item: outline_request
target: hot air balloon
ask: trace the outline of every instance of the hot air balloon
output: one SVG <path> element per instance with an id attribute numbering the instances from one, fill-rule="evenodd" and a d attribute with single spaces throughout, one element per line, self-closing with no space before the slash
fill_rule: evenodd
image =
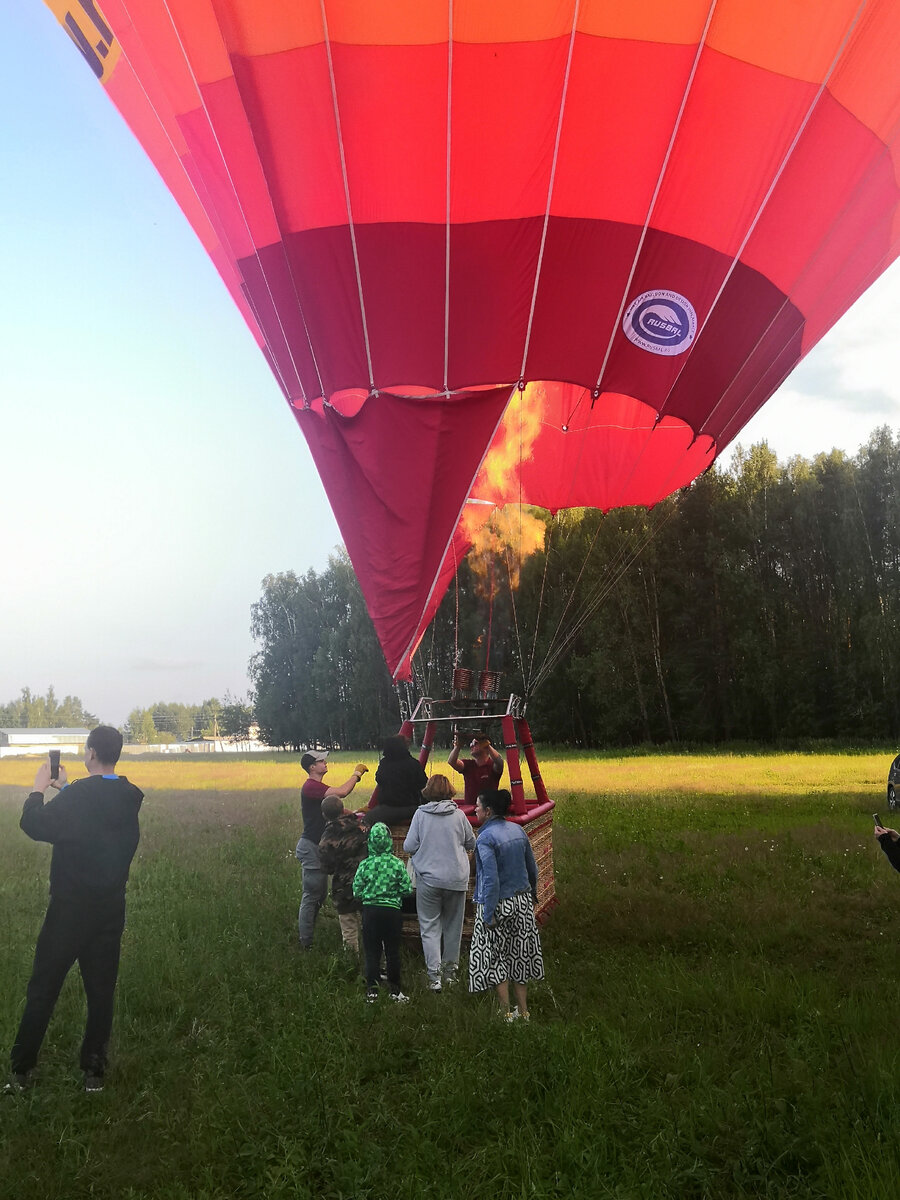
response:
<path id="1" fill-rule="evenodd" d="M 900 5 L 891 0 L 421 0 L 86 0 L 47 0 L 155 164 L 204 244 L 263 350 L 313 454 L 394 678 L 401 678 L 468 541 L 463 515 L 468 501 L 519 501 L 549 508 L 655 503 L 702 473 L 833 323 L 897 256 L 900 140 Z M 521 449 L 503 472 L 482 469 L 513 439 Z"/>
<path id="2" fill-rule="evenodd" d="M 897 251 L 900 10 L 893 0 L 686 0 L 674 6 L 655 0 L 379 0 L 73 0 L 46 0 L 156 165 L 202 240 L 265 354 L 315 458 L 393 675 L 402 677 L 464 543 L 459 521 L 489 447 L 525 417 L 533 431 L 520 462 L 479 497 L 499 503 L 512 498 L 550 508 L 653 503 L 697 477 Z"/>

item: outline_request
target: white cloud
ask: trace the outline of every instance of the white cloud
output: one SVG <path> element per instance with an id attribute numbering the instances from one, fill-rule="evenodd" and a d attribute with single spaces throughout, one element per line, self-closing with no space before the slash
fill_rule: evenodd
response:
<path id="1" fill-rule="evenodd" d="M 853 455 L 878 425 L 900 426 L 900 264 L 894 264 L 820 342 L 759 413 L 748 423 L 722 457 L 729 462 L 735 445 L 747 446 L 765 439 L 782 461 L 798 453 L 809 458 L 837 447 Z"/>

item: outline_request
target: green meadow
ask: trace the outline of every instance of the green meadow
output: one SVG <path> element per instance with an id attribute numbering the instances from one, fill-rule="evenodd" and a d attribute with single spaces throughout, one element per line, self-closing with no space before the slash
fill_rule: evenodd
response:
<path id="1" fill-rule="evenodd" d="M 104 1094 L 85 1096 L 76 1070 L 84 1004 L 76 971 L 66 984 L 43 1051 L 36 1087 L 0 1100 L 0 1196 L 26 1200 L 207 1200 L 313 1198 L 317 1200 L 597 1197 L 663 1200 L 806 1197 L 894 1200 L 900 1192 L 900 1042 L 895 1031 L 900 1010 L 900 883 L 871 836 L 873 810 L 889 821 L 883 788 L 893 749 L 877 753 L 546 756 L 541 769 L 556 807 L 554 845 L 559 903 L 543 933 L 547 981 L 530 989 L 531 1025 L 500 1025 L 489 996 L 426 992 L 420 954 L 405 952 L 407 1006 L 365 1005 L 359 977 L 341 955 L 338 923 L 329 905 L 323 911 L 312 953 L 294 948 L 301 873 L 292 853 L 299 831 L 297 757 L 130 760 L 122 769 L 146 791 L 142 841 L 132 874 L 110 1077 Z M 46 897 L 49 850 L 20 834 L 17 818 L 36 764 L 0 761 L 0 1008 L 4 1056 L 15 1030 Z M 332 780 L 344 780 L 355 756 L 333 755 Z"/>

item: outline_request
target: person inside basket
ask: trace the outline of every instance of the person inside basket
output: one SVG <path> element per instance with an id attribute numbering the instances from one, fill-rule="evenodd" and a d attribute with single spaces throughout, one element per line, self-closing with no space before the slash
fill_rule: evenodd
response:
<path id="1" fill-rule="evenodd" d="M 368 855 L 360 864 L 353 879 L 353 894 L 362 904 L 362 929 L 364 956 L 364 974 L 367 987 L 366 1000 L 371 1003 L 378 999 L 381 957 L 384 953 L 390 998 L 396 1002 L 405 1003 L 409 999 L 402 991 L 400 973 L 400 943 L 402 927 L 401 900 L 413 891 L 405 864 L 393 853 L 391 832 L 383 822 L 376 822 L 368 835 Z"/>
<path id="2" fill-rule="evenodd" d="M 353 894 L 353 881 L 357 868 L 367 854 L 367 836 L 356 814 L 345 810 L 342 800 L 336 796 L 328 796 L 321 802 L 321 811 L 325 826 L 319 844 L 319 855 L 322 868 L 332 876 L 331 895 L 339 919 L 344 949 L 358 955 L 361 905 Z"/>
<path id="3" fill-rule="evenodd" d="M 522 827 L 506 819 L 511 802 L 510 792 L 501 790 L 482 792 L 476 801 L 475 816 L 482 827 L 476 842 L 475 920 L 469 955 L 469 990 L 476 993 L 494 986 L 505 1020 L 528 1020 L 527 983 L 544 977 L 542 953 L 534 909 L 537 902 L 538 871 L 531 845 Z M 509 985 L 512 981 L 517 1005 L 509 1009 Z"/>
<path id="4" fill-rule="evenodd" d="M 372 795 L 375 801 L 363 815 L 363 822 L 369 828 L 379 821 L 391 826 L 410 820 L 422 800 L 422 791 L 427 782 L 426 772 L 416 757 L 410 753 L 408 740 L 402 734 L 386 738 L 383 744 L 383 755 L 375 774 L 377 793 Z"/>
<path id="5" fill-rule="evenodd" d="M 471 824 L 454 801 L 454 790 L 447 776 L 434 774 L 423 791 L 423 802 L 413 816 L 403 847 L 410 854 L 416 877 L 416 907 L 430 990 L 437 992 L 442 991 L 442 979 L 449 983 L 456 982 L 467 890 L 470 874 L 469 853 L 475 849 L 475 837 Z"/>
<path id="6" fill-rule="evenodd" d="M 465 783 L 464 790 L 463 807 L 472 812 L 478 796 L 483 790 L 496 790 L 503 775 L 504 765 L 503 757 L 492 745 L 486 734 L 482 732 L 474 732 L 469 747 L 472 757 L 460 759 L 461 745 L 459 734 L 455 731 L 453 747 L 447 761 L 454 770 L 463 775 Z"/>

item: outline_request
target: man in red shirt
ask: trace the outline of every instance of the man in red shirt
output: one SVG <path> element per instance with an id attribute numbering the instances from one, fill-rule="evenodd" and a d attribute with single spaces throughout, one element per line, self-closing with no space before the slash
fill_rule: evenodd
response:
<path id="1" fill-rule="evenodd" d="M 458 733 L 454 733 L 454 746 L 447 760 L 449 765 L 464 776 L 464 791 L 463 806 L 474 806 L 480 792 L 496 790 L 502 777 L 504 766 L 502 755 L 493 747 L 487 735 L 481 732 L 475 732 L 469 746 L 472 757 L 460 760 L 461 745 Z"/>
<path id="2" fill-rule="evenodd" d="M 298 933 L 300 948 L 307 949 L 311 948 L 316 917 L 327 893 L 327 873 L 322 866 L 319 855 L 319 842 L 325 827 L 325 820 L 321 812 L 321 801 L 327 797 L 346 798 L 369 768 L 359 763 L 349 778 L 341 786 L 330 787 L 322 782 L 328 770 L 327 758 L 324 753 L 310 752 L 302 756 L 301 765 L 309 776 L 301 790 L 301 810 L 303 821 L 303 830 L 294 854 L 302 866 L 302 894 L 298 917 Z"/>

